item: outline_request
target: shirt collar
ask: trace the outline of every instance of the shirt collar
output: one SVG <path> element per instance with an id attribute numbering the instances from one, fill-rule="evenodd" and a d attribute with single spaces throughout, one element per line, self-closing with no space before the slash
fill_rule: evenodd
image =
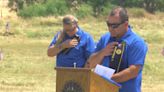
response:
<path id="1" fill-rule="evenodd" d="M 82 34 L 82 30 L 79 26 L 78 29 L 76 33 L 76 36 L 77 34 L 80 38 Z"/>
<path id="2" fill-rule="evenodd" d="M 79 27 L 77 27 L 77 31 L 76 34 L 73 36 L 71 37 L 66 34 L 66 38 L 74 38 L 75 35 L 77 35 L 80 37 L 81 37 L 82 33 L 82 29 Z"/>

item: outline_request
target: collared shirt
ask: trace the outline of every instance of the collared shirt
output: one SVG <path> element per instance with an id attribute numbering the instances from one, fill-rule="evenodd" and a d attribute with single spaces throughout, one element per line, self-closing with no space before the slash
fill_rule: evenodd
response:
<path id="1" fill-rule="evenodd" d="M 76 36 L 77 34 L 80 38 L 80 40 L 77 46 L 73 48 L 71 48 L 69 52 L 67 53 L 69 54 L 65 54 L 61 52 L 58 55 L 57 53 L 56 62 L 57 62 L 56 65 L 58 67 L 73 67 L 74 65 L 74 63 L 76 63 L 76 67 L 84 67 L 85 64 L 87 59 L 88 59 L 90 55 L 94 52 L 95 46 L 95 44 L 93 38 L 90 36 L 92 35 L 90 35 L 82 30 L 82 29 L 78 27 L 78 31 L 76 32 Z M 49 47 L 55 44 L 56 42 L 57 36 L 58 38 L 59 33 L 57 33 L 54 38 Z M 73 37 L 69 37 L 66 33 L 65 38 L 63 41 L 67 40 L 68 39 L 73 39 Z"/>
<path id="2" fill-rule="evenodd" d="M 122 83 L 119 83 L 123 86 L 122 87 L 119 92 L 141 92 L 141 87 L 142 75 L 142 71 L 144 64 L 145 58 L 147 51 L 147 46 L 142 38 L 137 35 L 133 32 L 132 33 L 132 29 L 129 25 L 128 30 L 124 35 L 124 36 L 117 40 L 114 38 L 110 36 L 110 33 L 106 33 L 106 34 L 102 36 L 98 43 L 96 47 L 95 52 L 97 52 L 101 50 L 107 46 L 110 42 L 112 42 L 116 41 L 120 43 L 123 41 L 126 43 L 125 50 L 123 55 L 122 62 L 120 67 L 122 67 L 124 69 L 128 68 L 131 65 L 141 65 L 142 67 L 139 72 L 137 76 L 137 77 L 134 78 Z M 103 65 L 107 67 L 109 67 L 110 62 L 111 60 L 111 56 L 107 56 L 105 57 L 104 58 L 102 64 Z"/>

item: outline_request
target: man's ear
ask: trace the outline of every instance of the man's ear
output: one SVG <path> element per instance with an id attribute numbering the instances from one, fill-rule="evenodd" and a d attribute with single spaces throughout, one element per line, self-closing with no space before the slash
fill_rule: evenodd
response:
<path id="1" fill-rule="evenodd" d="M 125 23 L 125 27 L 128 28 L 129 24 L 127 20 Z"/>
<path id="2" fill-rule="evenodd" d="M 77 26 L 77 23 L 74 23 L 73 26 L 74 30 Z"/>
<path id="3" fill-rule="evenodd" d="M 76 21 L 74 24 L 74 25 L 76 28 L 78 24 L 77 23 Z"/>

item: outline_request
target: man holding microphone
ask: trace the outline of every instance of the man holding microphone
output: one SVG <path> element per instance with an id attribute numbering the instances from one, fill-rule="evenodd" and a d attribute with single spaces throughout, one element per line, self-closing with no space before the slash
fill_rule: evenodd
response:
<path id="1" fill-rule="evenodd" d="M 57 33 L 54 37 L 54 38 L 51 43 L 48 49 L 47 54 L 49 57 L 53 57 L 56 56 L 56 66 L 59 67 L 75 67 L 73 66 L 80 67 L 84 67 L 85 64 L 90 55 L 93 53 L 95 46 L 94 41 L 90 34 L 87 33 L 82 30 L 78 25 L 78 19 L 71 15 L 65 15 L 63 19 L 63 30 Z"/>

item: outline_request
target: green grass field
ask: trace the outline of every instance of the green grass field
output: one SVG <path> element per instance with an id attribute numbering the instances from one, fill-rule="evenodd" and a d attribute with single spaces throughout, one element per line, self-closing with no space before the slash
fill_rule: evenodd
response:
<path id="1" fill-rule="evenodd" d="M 49 58 L 46 54 L 47 48 L 52 39 L 54 34 L 60 29 L 62 28 L 60 21 L 61 21 L 61 18 L 49 17 L 44 18 L 40 18 L 24 19 L 18 18 L 14 19 L 14 18 L 7 19 L 7 18 L 0 20 L 0 46 L 3 50 L 4 56 L 4 60 L 0 62 L 0 92 L 55 92 L 55 76 L 56 76 L 54 68 L 55 63 L 54 58 Z M 135 32 L 144 38 L 148 45 L 149 49 L 148 53 L 146 58 L 145 65 L 143 72 L 143 77 L 142 88 L 143 92 L 164 92 L 164 73 L 163 69 L 164 61 L 164 56 L 161 55 L 162 48 L 164 47 L 164 21 L 163 14 L 158 14 L 158 16 L 151 16 L 144 18 L 145 17 L 139 18 L 130 18 L 130 24 L 132 25 Z M 92 34 L 96 42 L 100 37 L 101 35 L 108 31 L 105 23 L 105 19 L 96 19 L 91 17 L 91 18 L 84 19 L 79 22 L 79 24 L 83 29 Z M 10 29 L 13 34 L 8 36 L 2 36 L 5 31 L 5 25 L 6 21 L 10 21 L 11 27 Z"/>

